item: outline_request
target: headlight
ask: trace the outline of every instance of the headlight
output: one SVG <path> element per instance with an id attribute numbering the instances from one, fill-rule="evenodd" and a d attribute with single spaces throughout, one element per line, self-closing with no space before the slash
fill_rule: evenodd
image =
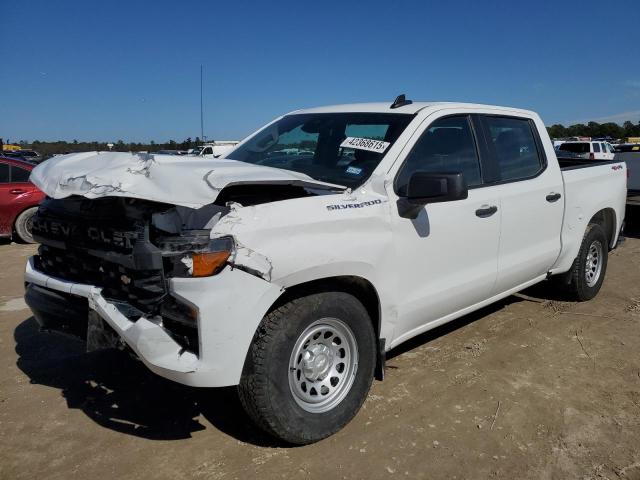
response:
<path id="1" fill-rule="evenodd" d="M 166 269 L 169 276 L 178 277 L 203 277 L 215 275 L 224 268 L 228 259 L 234 251 L 234 243 L 232 237 L 221 237 L 209 240 L 206 244 L 190 245 L 190 247 L 197 247 L 187 251 L 175 252 L 165 257 L 169 264 Z"/>

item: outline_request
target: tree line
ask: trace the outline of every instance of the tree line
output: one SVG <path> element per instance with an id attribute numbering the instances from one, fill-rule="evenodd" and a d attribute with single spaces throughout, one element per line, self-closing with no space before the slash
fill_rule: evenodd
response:
<path id="1" fill-rule="evenodd" d="M 70 142 L 61 140 L 52 142 L 41 141 L 37 140 L 30 142 L 23 140 L 14 143 L 4 139 L 5 144 L 13 143 L 19 145 L 24 149 L 30 149 L 38 151 L 42 156 L 50 156 L 56 154 L 61 154 L 88 151 L 109 151 L 108 142 L 103 142 L 93 141 L 89 142 L 74 140 Z M 154 152 L 160 150 L 187 150 L 196 147 L 202 143 L 197 136 L 194 141 L 190 137 L 181 142 L 170 140 L 159 143 L 152 141 L 148 143 L 131 142 L 127 143 L 122 140 L 113 143 L 112 151 L 116 151 L 127 152 L 131 151 L 136 152 L 143 151 Z"/>
<path id="2" fill-rule="evenodd" d="M 586 124 L 576 124 L 566 127 L 561 124 L 555 124 L 547 128 L 549 135 L 553 138 L 562 138 L 579 136 L 592 137 L 610 137 L 614 139 L 620 139 L 630 137 L 640 137 L 640 122 L 625 121 L 622 125 L 613 122 L 601 123 L 591 121 Z M 18 143 L 22 148 L 35 150 L 44 156 L 67 153 L 87 151 L 109 151 L 108 142 L 99 142 L 95 141 L 89 142 L 74 140 L 70 142 L 61 140 L 53 142 L 35 140 L 31 143 L 21 139 Z M 114 143 L 111 150 L 126 152 L 131 151 L 135 152 L 142 151 L 154 152 L 160 150 L 187 150 L 202 144 L 198 136 L 193 141 L 190 137 L 181 142 L 170 140 L 163 143 L 157 143 L 153 141 L 147 143 L 131 142 L 127 143 L 121 140 Z M 4 143 L 12 143 L 5 139 Z"/>
<path id="3" fill-rule="evenodd" d="M 547 128 L 549 135 L 553 138 L 562 138 L 578 136 L 593 137 L 609 137 L 613 139 L 620 139 L 630 137 L 640 137 L 640 121 L 635 125 L 632 121 L 626 121 L 621 125 L 611 122 L 601 124 L 593 121 L 586 124 L 576 124 L 566 127 L 560 124 L 555 124 Z"/>

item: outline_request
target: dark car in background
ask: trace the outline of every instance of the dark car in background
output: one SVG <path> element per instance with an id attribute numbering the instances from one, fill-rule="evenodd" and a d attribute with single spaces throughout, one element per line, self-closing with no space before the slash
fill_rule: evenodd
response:
<path id="1" fill-rule="evenodd" d="M 628 193 L 627 204 L 640 207 L 640 143 L 627 143 L 617 145 L 616 148 L 615 161 L 625 161 L 627 168 L 627 174 L 628 178 L 627 183 Z"/>
<path id="2" fill-rule="evenodd" d="M 45 198 L 45 194 L 29 181 L 30 174 L 35 165 L 29 162 L 0 155 L 0 237 L 9 238 L 16 238 L 24 242 L 33 243 L 32 231 L 32 219 L 37 210 L 39 203 Z"/>
<path id="3" fill-rule="evenodd" d="M 40 163 L 46 159 L 37 152 L 33 150 L 14 150 L 12 151 L 8 151 L 2 152 L 2 156 L 9 158 L 13 158 L 30 162 L 36 164 Z"/>

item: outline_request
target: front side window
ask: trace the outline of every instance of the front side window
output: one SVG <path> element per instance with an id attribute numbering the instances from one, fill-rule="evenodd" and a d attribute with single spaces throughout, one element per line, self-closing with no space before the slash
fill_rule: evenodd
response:
<path id="1" fill-rule="evenodd" d="M 30 171 L 16 166 L 11 166 L 11 182 L 28 182 L 30 174 Z"/>
<path id="2" fill-rule="evenodd" d="M 397 193 L 402 196 L 407 194 L 407 185 L 412 174 L 416 172 L 447 173 L 454 173 L 461 172 L 469 188 L 482 184 L 480 165 L 475 143 L 470 125 L 468 116 L 453 116 L 436 120 L 420 137 L 407 157 L 401 169 L 396 182 Z"/>
<path id="3" fill-rule="evenodd" d="M 402 132 L 413 118 L 413 115 L 380 113 L 343 113 L 296 114 L 288 115 L 261 130 L 244 144 L 232 151 L 226 158 L 249 163 L 295 171 L 306 175 L 314 179 L 351 188 L 355 188 L 364 183 Z"/>
<path id="4" fill-rule="evenodd" d="M 486 131 L 497 162 L 501 181 L 519 180 L 534 176 L 541 171 L 543 164 L 539 155 L 531 124 L 527 119 L 487 116 L 484 119 Z"/>
<path id="5" fill-rule="evenodd" d="M 10 169 L 9 165 L 4 163 L 0 163 L 0 183 L 8 183 L 10 180 Z"/>

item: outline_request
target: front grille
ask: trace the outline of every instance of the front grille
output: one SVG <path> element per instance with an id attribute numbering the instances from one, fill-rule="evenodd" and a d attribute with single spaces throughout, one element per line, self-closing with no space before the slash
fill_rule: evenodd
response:
<path id="1" fill-rule="evenodd" d="M 162 254 L 165 249 L 173 253 L 176 248 L 167 248 L 173 239 L 160 235 L 150 222 L 153 213 L 164 211 L 169 206 L 152 202 L 118 198 L 109 198 L 90 200 L 78 196 L 62 199 L 47 199 L 41 205 L 33 223 L 34 238 L 41 244 L 35 260 L 35 268 L 45 274 L 68 281 L 92 285 L 102 288 L 101 296 L 115 303 L 119 311 L 133 322 L 141 313 L 148 317 L 159 315 L 163 320 L 163 327 L 183 348 L 198 354 L 198 334 L 196 314 L 185 312 L 169 294 L 166 276 L 171 276 L 173 266 Z M 205 238 L 208 245 L 209 236 L 207 231 L 205 235 L 181 235 L 179 244 L 186 248 L 194 248 L 199 237 Z M 165 272 L 165 262 L 171 269 Z"/>
<path id="2" fill-rule="evenodd" d="M 36 258 L 36 268 L 46 274 L 69 281 L 94 285 L 102 288 L 102 295 L 106 298 L 126 302 L 146 313 L 150 313 L 166 293 L 166 287 L 162 270 L 150 270 L 130 269 L 118 264 L 106 261 L 77 248 L 65 250 L 42 244 L 39 248 L 39 254 Z"/>

